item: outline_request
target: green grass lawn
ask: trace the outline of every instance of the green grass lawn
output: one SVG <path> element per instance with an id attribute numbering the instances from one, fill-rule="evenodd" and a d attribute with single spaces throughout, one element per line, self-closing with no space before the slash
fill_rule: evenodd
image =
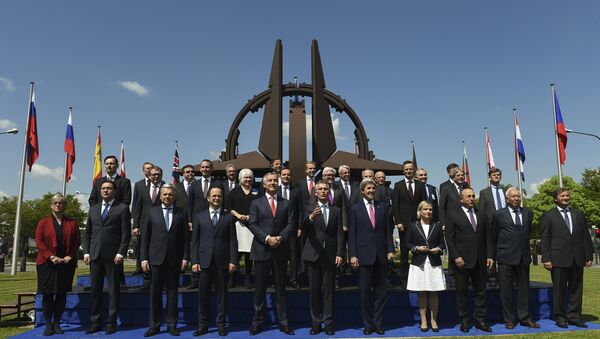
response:
<path id="1" fill-rule="evenodd" d="M 585 269 L 584 278 L 583 315 L 584 320 L 600 323 L 600 293 L 597 292 L 600 288 L 600 267 Z M 15 302 L 16 298 L 12 293 L 16 292 L 31 291 L 36 291 L 36 271 L 19 273 L 15 276 L 6 274 L 0 274 L 0 303 Z M 527 335 L 527 337 L 533 337 L 542 339 L 547 338 L 551 339 L 558 338 L 596 338 L 600 337 L 600 331 L 587 331 L 583 332 L 555 333 L 548 333 L 533 335 Z M 0 339 L 29 330 L 33 326 L 21 326 L 11 325 L 10 321 L 0 324 Z M 550 282 L 550 274 L 541 266 L 531 266 L 531 281 Z M 76 275 L 89 274 L 89 268 L 80 262 L 80 267 L 76 270 Z M 134 268 L 134 262 L 126 262 L 125 271 L 130 273 Z M 525 335 L 512 335 L 514 336 L 525 337 Z"/>

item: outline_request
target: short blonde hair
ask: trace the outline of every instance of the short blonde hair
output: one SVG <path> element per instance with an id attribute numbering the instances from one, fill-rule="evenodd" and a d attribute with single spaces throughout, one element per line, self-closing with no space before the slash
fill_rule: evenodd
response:
<path id="1" fill-rule="evenodd" d="M 428 207 L 433 208 L 433 206 L 430 202 L 426 201 L 421 201 L 418 206 L 417 211 L 417 219 L 420 220 L 421 218 L 421 212 L 424 208 Z"/>

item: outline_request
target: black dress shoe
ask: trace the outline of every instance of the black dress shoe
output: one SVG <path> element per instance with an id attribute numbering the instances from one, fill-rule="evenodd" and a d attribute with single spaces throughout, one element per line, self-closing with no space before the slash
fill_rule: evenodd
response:
<path id="1" fill-rule="evenodd" d="M 293 335 L 295 334 L 293 330 L 287 326 L 280 326 L 279 328 L 280 332 L 281 332 L 287 335 Z"/>
<path id="2" fill-rule="evenodd" d="M 60 326 L 60 323 L 56 322 L 54 323 L 53 324 L 53 329 L 54 333 L 59 334 L 64 334 L 64 332 Z"/>
<path id="3" fill-rule="evenodd" d="M 382 329 L 384 328 L 382 328 L 378 326 L 378 327 L 375 328 L 375 333 L 379 335 L 384 335 L 385 333 L 386 332 Z"/>
<path id="4" fill-rule="evenodd" d="M 105 333 L 106 335 L 110 335 L 116 332 L 117 331 L 116 326 L 115 324 L 107 324 L 105 328 Z"/>
<path id="5" fill-rule="evenodd" d="M 160 332 L 160 328 L 158 327 L 151 327 L 144 333 L 144 337 L 150 337 L 155 335 L 159 333 Z"/>
<path id="6" fill-rule="evenodd" d="M 556 326 L 557 326 L 561 328 L 568 328 L 568 326 L 567 322 L 563 321 L 557 321 L 555 322 Z"/>
<path id="7" fill-rule="evenodd" d="M 588 328 L 588 326 L 585 322 L 581 320 L 576 320 L 578 321 L 568 321 L 568 324 L 573 325 L 577 327 L 584 328 Z"/>
<path id="8" fill-rule="evenodd" d="M 327 325 L 325 328 L 325 334 L 329 336 L 333 336 L 335 333 L 333 325 Z"/>
<path id="9" fill-rule="evenodd" d="M 540 328 L 540 325 L 537 323 L 531 320 L 526 321 L 520 322 L 520 325 L 523 326 L 531 328 Z"/>
<path id="10" fill-rule="evenodd" d="M 46 336 L 50 336 L 54 334 L 53 326 L 50 324 L 46 324 L 46 326 L 43 332 L 43 335 Z"/>
<path id="11" fill-rule="evenodd" d="M 219 336 L 227 336 L 228 332 L 229 331 L 227 331 L 225 326 L 219 326 L 218 328 L 218 332 Z"/>
<path id="12" fill-rule="evenodd" d="M 335 283 L 335 289 L 340 289 L 341 287 L 339 280 L 336 280 Z"/>
<path id="13" fill-rule="evenodd" d="M 252 325 L 252 326 L 249 331 L 249 333 L 251 336 L 258 335 L 256 334 L 260 333 L 260 326 L 258 325 Z"/>
<path id="14" fill-rule="evenodd" d="M 505 328 L 511 330 L 515 328 L 515 324 L 512 322 L 506 322 L 505 324 Z"/>
<path id="15" fill-rule="evenodd" d="M 174 336 L 178 336 L 180 335 L 180 331 L 179 330 L 176 326 L 177 325 L 170 325 L 172 326 L 168 326 L 167 331 L 170 335 Z"/>
<path id="16" fill-rule="evenodd" d="M 464 323 L 461 323 L 460 327 L 460 331 L 464 333 L 468 333 L 470 329 L 468 324 Z"/>
<path id="17" fill-rule="evenodd" d="M 150 284 L 145 282 L 144 282 L 142 286 L 141 288 L 140 286 L 140 291 L 146 291 L 150 289 Z"/>
<path id="18" fill-rule="evenodd" d="M 312 335 L 316 335 L 322 332 L 321 326 L 319 325 L 313 325 L 309 333 Z"/>
<path id="19" fill-rule="evenodd" d="M 374 331 L 375 330 L 371 327 L 365 327 L 363 330 L 363 334 L 366 335 L 371 335 Z"/>
<path id="20" fill-rule="evenodd" d="M 140 268 L 135 270 L 130 274 L 133 275 L 143 275 L 144 273 L 142 269 Z"/>
<path id="21" fill-rule="evenodd" d="M 289 284 L 290 286 L 291 287 L 295 289 L 301 289 L 301 285 L 298 282 L 294 281 Z"/>
<path id="22" fill-rule="evenodd" d="M 195 282 L 191 282 L 187 287 L 187 290 L 191 290 L 199 288 L 198 287 L 198 283 L 196 280 Z"/>
<path id="23" fill-rule="evenodd" d="M 121 282 L 120 285 L 120 289 L 123 290 L 128 290 L 128 289 L 124 282 Z"/>
<path id="24" fill-rule="evenodd" d="M 251 276 L 250 275 L 246 275 L 244 282 L 244 287 L 247 289 L 252 289 L 254 286 L 251 280 Z"/>
<path id="25" fill-rule="evenodd" d="M 483 321 L 479 321 L 475 323 L 475 328 L 476 328 L 482 331 L 487 332 L 492 332 L 492 329 Z"/>
<path id="26" fill-rule="evenodd" d="M 432 331 L 437 333 L 438 331 L 439 333 L 439 328 L 437 327 L 433 328 L 435 327 L 432 327 Z"/>
<path id="27" fill-rule="evenodd" d="M 200 336 L 208 333 L 208 327 L 202 326 L 204 327 L 200 327 L 195 331 L 193 332 L 193 336 Z"/>
<path id="28" fill-rule="evenodd" d="M 102 330 L 102 327 L 98 325 L 91 325 L 85 332 L 85 334 L 92 334 L 98 332 Z"/>

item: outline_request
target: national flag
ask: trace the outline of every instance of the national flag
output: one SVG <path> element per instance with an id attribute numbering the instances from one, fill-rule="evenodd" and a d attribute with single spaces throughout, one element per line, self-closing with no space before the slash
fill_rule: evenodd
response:
<path id="1" fill-rule="evenodd" d="M 416 154 L 414 144 L 413 142 L 412 147 L 412 161 L 414 166 L 415 172 L 418 168 Z"/>
<path id="2" fill-rule="evenodd" d="M 178 145 L 176 142 L 176 147 L 173 159 L 173 169 L 172 173 L 173 179 L 173 184 L 179 183 L 180 174 L 179 170 L 179 166 L 180 162 L 178 151 Z"/>
<path id="3" fill-rule="evenodd" d="M 98 126 L 98 132 L 96 144 L 95 149 L 94 159 L 93 176 L 93 184 L 98 179 L 102 177 L 102 152 L 101 141 L 100 126 Z"/>
<path id="4" fill-rule="evenodd" d="M 524 170 L 524 163 L 526 158 L 524 148 L 523 142 L 518 121 L 516 114 L 515 115 L 515 163 L 516 169 L 518 172 L 520 167 L 520 173 L 522 181 L 525 181 Z"/>
<path id="5" fill-rule="evenodd" d="M 73 170 L 73 165 L 76 158 L 75 151 L 74 132 L 72 122 L 72 114 L 70 109 L 67 123 L 66 136 L 64 144 L 64 151 L 67 156 L 65 172 L 65 178 L 66 182 L 69 182 L 71 178 Z"/>
<path id="6" fill-rule="evenodd" d="M 558 141 L 558 147 L 560 163 L 562 166 L 565 162 L 566 158 L 567 134 L 566 129 L 561 112 L 555 89 L 552 96 L 554 96 L 555 112 L 556 121 L 555 122 L 556 130 Z"/>
<path id="7" fill-rule="evenodd" d="M 469 170 L 468 161 L 467 155 L 466 146 L 464 146 L 463 159 L 462 169 L 464 173 L 466 183 L 467 183 L 470 188 L 471 185 L 471 179 Z"/>
<path id="8" fill-rule="evenodd" d="M 491 147 L 491 140 L 488 133 L 487 129 L 485 129 L 486 139 L 486 144 L 487 160 L 488 172 L 491 170 L 496 168 L 494 159 Z"/>
<path id="9" fill-rule="evenodd" d="M 124 157 L 124 144 L 122 140 L 121 142 L 120 163 L 120 171 L 119 176 L 125 178 L 126 178 L 125 155 Z"/>
<path id="10" fill-rule="evenodd" d="M 39 156 L 39 148 L 37 126 L 37 120 L 35 102 L 35 95 L 36 94 L 32 93 L 31 100 L 29 107 L 28 121 L 27 128 L 27 136 L 26 155 L 27 163 L 29 167 L 29 171 L 31 171 L 33 165 Z"/>

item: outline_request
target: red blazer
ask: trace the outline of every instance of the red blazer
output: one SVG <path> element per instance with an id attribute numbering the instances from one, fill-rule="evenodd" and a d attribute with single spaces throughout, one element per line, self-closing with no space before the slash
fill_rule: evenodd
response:
<path id="1" fill-rule="evenodd" d="M 54 217 L 50 216 L 40 220 L 35 231 L 35 240 L 39 251 L 36 260 L 36 265 L 41 265 L 48 261 L 50 256 L 56 255 L 57 245 L 55 232 L 52 218 Z M 73 260 L 77 261 L 77 254 L 80 244 L 80 236 L 79 227 L 77 221 L 71 218 L 65 216 L 63 219 L 63 243 L 66 248 L 66 252 Z"/>

